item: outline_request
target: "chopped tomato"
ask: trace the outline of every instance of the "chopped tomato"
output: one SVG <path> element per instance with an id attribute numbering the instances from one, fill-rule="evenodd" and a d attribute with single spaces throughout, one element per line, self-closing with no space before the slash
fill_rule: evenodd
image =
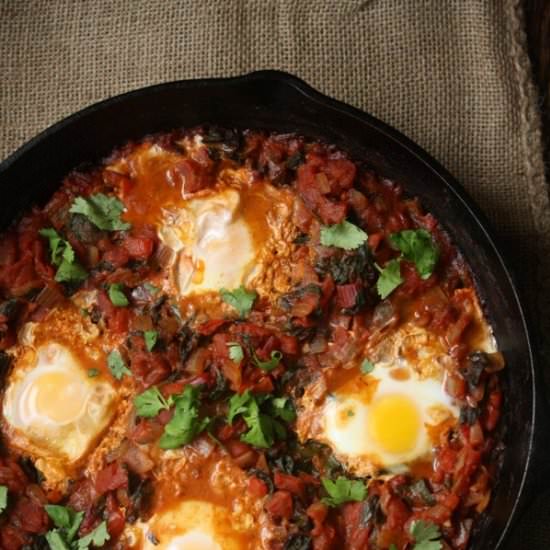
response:
<path id="1" fill-rule="evenodd" d="M 197 332 L 202 335 L 207 336 L 211 335 L 227 322 L 227 320 L 221 319 L 213 319 L 203 323 L 197 328 Z"/>
<path id="2" fill-rule="evenodd" d="M 144 444 L 151 443 L 156 440 L 162 435 L 163 427 L 156 422 L 146 419 L 140 419 L 137 425 L 130 431 L 130 436 L 132 440 L 139 444 Z"/>
<path id="3" fill-rule="evenodd" d="M 23 532 L 18 528 L 8 524 L 0 527 L 0 539 L 1 545 L 0 545 L 3 550 L 19 550 L 25 545 L 26 545 L 29 539 L 28 535 Z"/>
<path id="4" fill-rule="evenodd" d="M 296 337 L 289 335 L 283 334 L 279 336 L 279 339 L 281 347 L 281 351 L 285 354 L 294 355 L 298 353 L 298 341 Z"/>
<path id="5" fill-rule="evenodd" d="M 265 508 L 269 515 L 275 518 L 279 518 L 290 519 L 293 512 L 293 503 L 291 494 L 288 491 L 280 490 L 273 493 L 266 503 Z"/>
<path id="6" fill-rule="evenodd" d="M 285 490 L 301 498 L 303 498 L 305 494 L 305 485 L 302 479 L 291 475 L 285 474 L 277 470 L 274 475 L 274 483 L 276 488 L 281 490 Z"/>
<path id="7" fill-rule="evenodd" d="M 124 511 L 118 504 L 115 498 L 112 494 L 108 494 L 106 502 L 107 522 L 107 529 L 111 537 L 116 539 L 121 535 L 124 529 L 126 520 Z"/>
<path id="8" fill-rule="evenodd" d="M 173 182 L 180 187 L 183 195 L 192 194 L 197 192 L 204 188 L 209 186 L 212 180 L 207 168 L 195 160 L 191 159 L 184 159 L 176 164 L 173 168 L 170 168 L 167 174 L 167 179 Z"/>
<path id="9" fill-rule="evenodd" d="M 119 488 L 128 486 L 128 472 L 122 465 L 117 462 L 113 462 L 103 468 L 97 475 L 95 483 L 95 488 L 98 494 L 103 494 L 109 491 L 115 490 Z"/>
<path id="10" fill-rule="evenodd" d="M 124 246 L 129 256 L 133 259 L 142 261 L 148 259 L 151 255 L 154 249 L 155 241 L 153 238 L 145 236 L 130 236 L 125 239 Z"/>
<path id="11" fill-rule="evenodd" d="M 356 282 L 344 285 L 336 285 L 337 298 L 337 302 L 340 307 L 344 309 L 349 309 L 355 307 L 357 303 L 358 298 L 361 292 L 362 286 L 361 282 L 358 281 Z"/>
<path id="12" fill-rule="evenodd" d="M 11 519 L 15 524 L 20 526 L 25 532 L 38 534 L 46 531 L 49 523 L 48 517 L 44 509 L 43 504 L 25 496 L 17 499 L 12 514 Z"/>
<path id="13" fill-rule="evenodd" d="M 261 498 L 268 494 L 268 488 L 265 482 L 255 476 L 251 476 L 248 481 L 248 489 L 251 495 L 255 498 Z"/>

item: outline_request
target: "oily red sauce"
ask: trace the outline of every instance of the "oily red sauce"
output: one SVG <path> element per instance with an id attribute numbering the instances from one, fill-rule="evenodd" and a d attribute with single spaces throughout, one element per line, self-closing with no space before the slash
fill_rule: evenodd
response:
<path id="1" fill-rule="evenodd" d="M 414 199 L 407 198 L 401 186 L 372 171 L 366 158 L 355 160 L 333 146 L 296 136 L 209 128 L 154 136 L 125 146 L 98 167 L 69 174 L 46 207 L 32 210 L 10 228 L 0 242 L 0 364 L 9 372 L 10 354 L 19 344 L 19 331 L 30 321 L 40 323 L 36 343 L 56 341 L 74 351 L 84 369 L 94 368 L 125 393 L 105 437 L 109 448 L 92 448 L 83 460 L 88 467 L 77 470 L 65 485 L 56 486 L 33 471 L 33 457 L 12 445 L 5 428 L 5 446 L 0 455 L 0 483 L 8 490 L 8 505 L 0 518 L 0 547 L 12 550 L 43 544 L 43 536 L 55 527 L 44 505 L 55 503 L 83 513 L 76 538 L 105 528 L 110 538 L 105 547 L 120 550 L 129 546 L 126 530 L 137 521 L 144 523 L 191 499 L 231 510 L 241 498 L 251 497 L 254 529 L 242 535 L 242 549 L 259 549 L 259 529 L 269 541 L 268 548 L 360 549 L 367 548 L 410 550 L 417 544 L 409 528 L 413 521 L 425 521 L 437 528 L 443 548 L 466 550 L 476 517 L 488 506 L 499 445 L 498 426 L 503 399 L 498 372 L 503 366 L 502 357 L 487 352 L 490 332 L 479 307 L 470 271 L 439 222 Z M 301 397 L 314 387 L 316 404 L 332 392 L 371 401 L 376 390 L 376 377 L 360 375 L 364 355 L 407 324 L 422 329 L 445 357 L 444 365 L 433 365 L 460 412 L 460 418 L 450 418 L 428 429 L 433 453 L 404 465 L 404 474 L 392 475 L 381 469 L 374 477 L 356 479 L 344 461 L 339 464 L 329 446 L 297 437 Z M 260 296 L 239 312 L 215 291 L 181 297 L 171 281 L 173 263 L 158 233 L 168 209 L 181 209 L 188 200 L 209 197 L 230 186 L 240 192 L 239 210 L 258 254 L 266 252 L 267 244 L 279 254 L 272 219 L 282 215 L 291 227 L 285 227 L 289 288 Z M 415 262 L 401 257 L 389 237 L 406 230 L 427 232 L 438 258 L 430 274 L 422 278 Z M 90 215 L 71 212 L 71 204 L 100 193 L 119 203 L 128 230 L 101 228 Z M 86 321 L 95 325 L 105 346 L 92 360 L 77 335 L 76 298 L 82 291 L 96 293 L 97 299 L 86 308 Z M 170 451 L 161 447 L 167 440 L 179 452 L 187 451 L 204 436 L 216 440 L 216 451 L 169 470 Z M 85 274 L 80 280 L 59 280 L 59 259 L 42 230 L 55 229 L 71 263 L 76 260 Z M 321 244 L 323 232 L 347 221 L 366 234 L 357 245 Z M 331 502 L 326 481 L 340 479 L 368 486 L 368 493 L 340 502 Z M 379 289 L 380 271 L 397 261 L 400 282 L 383 298 Z M 212 471 L 223 460 L 231 466 L 226 490 L 215 490 Z M 105 354 L 117 350 L 126 370 L 115 377 Z M 146 391 L 158 392 L 146 411 L 133 399 Z M 389 375 L 405 384 L 414 374 L 407 368 L 393 368 Z M 427 355 L 411 344 L 404 352 L 413 364 Z M 109 292 L 116 284 L 126 299 L 114 304 Z M 72 311 L 61 323 L 49 315 L 53 309 Z M 200 280 L 208 266 L 201 265 L 195 274 Z"/>

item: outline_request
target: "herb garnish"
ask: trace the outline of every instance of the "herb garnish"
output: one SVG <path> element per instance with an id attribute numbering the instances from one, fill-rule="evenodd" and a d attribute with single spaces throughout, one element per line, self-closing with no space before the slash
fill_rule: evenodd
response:
<path id="1" fill-rule="evenodd" d="M 124 285 L 121 283 L 114 283 L 109 286 L 108 290 L 108 294 L 109 298 L 113 305 L 117 307 L 124 307 L 129 305 L 129 301 L 124 292 Z"/>
<path id="2" fill-rule="evenodd" d="M 440 539 L 441 535 L 438 526 L 431 522 L 420 520 L 418 520 L 411 523 L 410 532 L 415 541 L 415 545 L 412 550 L 441 550 L 442 546 Z"/>
<path id="3" fill-rule="evenodd" d="M 265 395 L 254 395 L 248 390 L 241 394 L 234 394 L 229 401 L 228 423 L 232 424 L 235 417 L 240 414 L 244 420 L 249 430 L 241 436 L 241 440 L 258 448 L 268 448 L 272 446 L 276 439 L 286 439 L 286 430 L 284 426 L 276 417 L 289 422 L 293 421 L 296 416 L 292 402 L 287 398 L 278 398 Z"/>
<path id="4" fill-rule="evenodd" d="M 58 282 L 78 282 L 83 280 L 87 277 L 87 273 L 77 260 L 73 249 L 69 242 L 61 238 L 55 229 L 51 228 L 40 229 L 39 234 L 49 240 L 49 246 L 51 253 L 51 263 L 58 268 L 54 279 Z"/>
<path id="5" fill-rule="evenodd" d="M 339 476 L 336 480 L 326 479 L 322 479 L 322 484 L 328 496 L 323 498 L 322 502 L 332 507 L 335 507 L 347 502 L 354 501 L 358 501 L 359 502 L 365 500 L 367 496 L 367 488 L 363 482 L 358 480 L 350 480 L 343 476 Z"/>
<path id="6" fill-rule="evenodd" d="M 134 398 L 134 405 L 138 416 L 149 418 L 156 416 L 162 410 L 168 410 L 172 403 L 172 399 L 166 399 L 155 385 L 149 388 Z"/>
<path id="7" fill-rule="evenodd" d="M 101 193 L 85 197 L 77 197 L 74 201 L 69 210 L 72 213 L 82 214 L 98 228 L 106 231 L 125 230 L 131 228 L 130 224 L 122 221 L 120 216 L 124 209 L 123 203 L 115 197 L 110 197 Z"/>
<path id="8" fill-rule="evenodd" d="M 242 284 L 240 287 L 231 291 L 224 288 L 220 289 L 220 293 L 222 300 L 237 310 L 241 318 L 246 317 L 250 312 L 257 297 L 257 293 L 253 290 L 249 292 Z"/>
<path id="9" fill-rule="evenodd" d="M 320 233 L 320 241 L 323 246 L 332 246 L 349 250 L 357 249 L 366 241 L 368 237 L 367 233 L 355 225 L 347 221 L 344 221 L 338 224 L 322 227 Z"/>
<path id="10" fill-rule="evenodd" d="M 173 449 L 189 443 L 200 433 L 206 428 L 210 421 L 208 417 L 201 419 L 199 417 L 199 408 L 200 404 L 199 393 L 199 388 L 191 385 L 187 385 L 182 394 L 172 398 L 175 405 L 175 409 L 173 417 L 164 428 L 164 432 L 159 441 L 159 446 L 163 449 Z"/>
<path id="11" fill-rule="evenodd" d="M 439 251 L 435 243 L 431 234 L 425 229 L 418 229 L 414 230 L 404 230 L 390 235 L 389 239 L 392 245 L 402 253 L 403 258 L 414 263 L 419 274 L 422 279 L 426 279 L 430 277 L 434 269 L 439 257 Z"/>
<path id="12" fill-rule="evenodd" d="M 377 290 L 381 298 L 384 299 L 392 293 L 403 281 L 400 272 L 400 259 L 391 259 L 383 269 L 375 264 L 375 267 L 379 270 L 380 274 L 376 284 Z"/>
<path id="13" fill-rule="evenodd" d="M 158 332 L 154 330 L 147 330 L 143 332 L 143 334 L 145 343 L 147 351 L 152 351 L 154 348 L 157 342 L 158 338 Z"/>
<path id="14" fill-rule="evenodd" d="M 107 362 L 108 366 L 112 374 L 117 380 L 121 380 L 124 375 L 132 375 L 120 353 L 118 350 L 114 350 L 108 355 Z"/>

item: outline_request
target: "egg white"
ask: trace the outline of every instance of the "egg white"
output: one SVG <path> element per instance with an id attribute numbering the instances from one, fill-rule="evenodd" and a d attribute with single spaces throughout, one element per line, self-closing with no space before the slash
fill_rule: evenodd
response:
<path id="1" fill-rule="evenodd" d="M 445 390 L 445 373 L 452 360 L 445 342 L 438 336 L 410 322 L 365 348 L 363 359 L 368 359 L 374 367 L 371 373 L 362 373 L 357 363 L 344 382 L 333 383 L 329 373 L 312 382 L 298 403 L 297 431 L 301 440 L 315 439 L 330 446 L 338 460 L 349 470 L 357 475 L 374 476 L 383 471 L 407 472 L 414 461 L 429 459 L 434 445 L 433 436 L 438 427 L 458 422 L 459 410 Z"/>
<path id="2" fill-rule="evenodd" d="M 176 254 L 173 269 L 174 282 L 180 296 L 185 296 L 194 292 L 218 291 L 222 287 L 233 289 L 244 283 L 252 271 L 255 255 L 251 234 L 246 223 L 239 214 L 240 196 L 236 189 L 227 189 L 204 197 L 189 200 L 180 208 L 165 212 L 164 221 L 159 230 L 159 238 Z"/>
<path id="3" fill-rule="evenodd" d="M 38 454 L 44 457 L 51 457 L 61 458 L 73 463 L 84 455 L 97 435 L 105 428 L 113 413 L 112 406 L 116 393 L 109 383 L 96 378 L 89 378 L 85 369 L 75 355 L 66 347 L 55 342 L 51 342 L 29 350 L 20 356 L 15 365 L 6 390 L 3 402 L 3 415 L 12 432 L 10 436 L 13 442 L 26 449 L 38 450 Z"/>
<path id="4" fill-rule="evenodd" d="M 171 508 L 156 513 L 146 522 L 139 522 L 132 526 L 127 528 L 125 535 L 127 543 L 130 547 L 145 550 L 242 550 L 243 546 L 238 534 L 232 532 L 231 512 L 224 507 L 203 501 L 190 499 L 182 501 Z"/>
<path id="5" fill-rule="evenodd" d="M 366 458 L 366 473 L 371 473 L 373 463 L 380 468 L 398 471 L 407 470 L 407 464 L 428 454 L 432 446 L 426 427 L 436 425 L 443 421 L 458 415 L 458 411 L 444 391 L 442 381 L 431 379 L 421 379 L 417 373 L 411 370 L 408 379 L 404 380 L 393 378 L 391 374 L 392 367 L 376 365 L 374 371 L 367 376 L 376 381 L 377 385 L 371 399 L 367 402 L 359 396 L 335 393 L 327 398 L 321 413 L 323 418 L 323 437 L 337 453 L 357 469 L 361 469 L 361 457 Z"/>

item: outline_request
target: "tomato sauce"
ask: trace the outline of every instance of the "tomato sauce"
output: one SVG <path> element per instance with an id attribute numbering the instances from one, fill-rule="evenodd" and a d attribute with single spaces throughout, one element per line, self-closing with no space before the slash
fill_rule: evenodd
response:
<path id="1" fill-rule="evenodd" d="M 399 185 L 370 169 L 368 159 L 354 159 L 334 146 L 298 136 L 205 127 L 152 136 L 124 146 L 98 166 L 70 173 L 45 207 L 32 209 L 0 238 L 0 372 L 10 388 L 23 357 L 54 341 L 71 352 L 86 375 L 106 381 L 117 395 L 111 422 L 74 464 L 65 456 L 48 457 L 15 441 L 7 418 L 1 418 L 5 445 L 0 456 L 0 491 L 6 491 L 7 505 L 0 518 L 0 548 L 42 547 L 57 536 L 67 548 L 93 534 L 98 547 L 121 549 L 168 543 L 195 531 L 219 547 L 248 550 L 369 548 L 411 550 L 419 543 L 418 521 L 444 549 L 466 550 L 476 517 L 488 506 L 500 445 L 498 429 L 503 400 L 499 371 L 505 367 L 477 297 L 470 270 L 439 222 Z M 371 404 L 382 383 L 371 370 L 388 367 L 387 380 L 405 385 L 418 378 L 439 380 L 457 412 L 426 428 L 430 451 L 392 469 L 379 462 L 366 476 L 321 436 L 324 400 L 333 393 Z M 229 233 L 227 225 L 217 232 L 226 268 L 231 268 L 244 248 L 251 247 L 249 271 L 234 288 L 200 289 L 211 268 L 208 257 L 197 256 L 188 225 L 198 224 L 192 209 L 218 197 L 239 201 L 229 217 L 243 224 L 250 241 L 223 242 Z M 55 479 L 38 467 L 49 459 L 67 470 L 67 479 Z M 71 534 L 48 505 L 58 504 L 75 524 Z M 184 280 L 186 261 L 194 263 L 189 282 Z"/>

